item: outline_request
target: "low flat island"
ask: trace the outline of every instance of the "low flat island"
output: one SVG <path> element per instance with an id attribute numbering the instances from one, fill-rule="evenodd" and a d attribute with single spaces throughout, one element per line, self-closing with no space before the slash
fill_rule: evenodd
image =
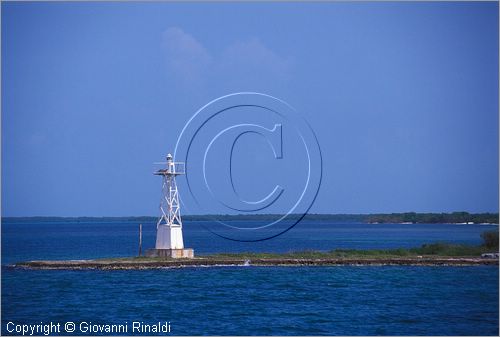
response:
<path id="1" fill-rule="evenodd" d="M 411 266 L 462 266 L 485 265 L 498 265 L 498 259 L 466 258 L 455 258 L 424 257 L 420 258 L 406 258 L 372 259 L 367 258 L 359 259 L 257 259 L 252 260 L 236 259 L 213 259 L 209 258 L 177 259 L 147 258 L 148 259 L 134 258 L 112 259 L 82 260 L 56 261 L 33 261 L 23 262 L 13 266 L 20 267 L 36 269 L 64 269 L 75 270 L 88 269 L 111 270 L 157 269 L 166 268 L 192 267 L 213 266 L 343 266 L 364 265 L 383 266 L 388 265 Z"/>
<path id="2" fill-rule="evenodd" d="M 86 269 L 109 270 L 131 270 L 215 266 L 353 266 L 357 265 L 368 266 L 384 266 L 388 265 L 401 266 L 452 266 L 499 265 L 498 255 L 493 255 L 499 251 L 483 246 L 477 246 L 457 245 L 441 243 L 427 244 L 419 248 L 378 250 L 360 250 L 338 249 L 327 252 L 310 251 L 285 253 L 232 253 L 208 255 L 192 258 L 139 257 L 109 258 L 86 260 L 31 261 L 16 263 L 11 267 L 37 269 L 62 269 L 79 270 Z M 487 257 L 481 257 L 485 253 L 489 253 Z"/>

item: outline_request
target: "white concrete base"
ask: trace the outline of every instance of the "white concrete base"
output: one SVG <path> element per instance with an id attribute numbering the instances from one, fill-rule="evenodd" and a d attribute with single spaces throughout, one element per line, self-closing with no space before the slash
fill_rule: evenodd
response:
<path id="1" fill-rule="evenodd" d="M 179 226 L 159 225 L 157 231 L 156 243 L 155 248 L 158 249 L 169 249 L 180 250 L 184 249 L 182 232 L 182 228 Z"/>
<path id="2" fill-rule="evenodd" d="M 181 258 L 194 258 L 194 250 L 189 248 L 187 249 L 151 249 L 147 250 L 145 256 L 150 257 L 160 257 Z"/>

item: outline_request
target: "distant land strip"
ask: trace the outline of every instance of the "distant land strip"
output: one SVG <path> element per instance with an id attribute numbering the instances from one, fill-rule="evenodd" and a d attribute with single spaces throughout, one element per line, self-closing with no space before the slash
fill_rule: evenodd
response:
<path id="1" fill-rule="evenodd" d="M 440 224 L 452 223 L 459 224 L 499 224 L 499 213 L 473 213 L 463 212 L 441 213 L 425 213 L 407 212 L 405 213 L 356 214 L 308 214 L 302 219 L 308 221 L 327 221 L 337 223 L 377 223 Z M 103 222 L 113 221 L 136 222 L 156 222 L 157 216 L 134 216 L 112 217 L 65 217 L 43 216 L 33 216 L 31 217 L 2 217 L 2 222 L 25 222 L 29 221 L 44 222 Z M 184 221 L 210 221 L 215 219 L 229 221 L 262 220 L 260 221 L 275 220 L 283 215 L 277 214 L 264 214 L 210 215 L 183 215 Z M 301 215 L 295 214 L 291 214 L 286 218 L 289 220 L 295 220 L 299 219 Z"/>

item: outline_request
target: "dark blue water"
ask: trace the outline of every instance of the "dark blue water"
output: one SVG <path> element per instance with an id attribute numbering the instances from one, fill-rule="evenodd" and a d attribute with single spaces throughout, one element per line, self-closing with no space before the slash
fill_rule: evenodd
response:
<path id="1" fill-rule="evenodd" d="M 129 256 L 137 253 L 137 223 L 2 223 L 2 334 L 8 334 L 7 323 L 23 324 L 81 322 L 128 325 L 131 335 L 131 321 L 141 321 L 149 323 L 170 322 L 172 335 L 438 335 L 498 335 L 498 267 L 222 267 L 127 271 L 43 271 L 12 269 L 4 265 L 23 260 L 55 258 L 75 259 L 110 256 Z M 185 225 L 185 243 L 199 253 L 230 251 L 284 251 L 309 249 L 326 250 L 338 248 L 385 248 L 418 246 L 424 243 L 443 241 L 462 243 L 480 243 L 480 232 L 498 226 L 458 225 L 384 225 L 305 223 L 276 239 L 256 244 L 242 244 L 217 238 L 203 230 L 195 222 Z M 145 248 L 154 244 L 154 224 L 145 224 Z"/>

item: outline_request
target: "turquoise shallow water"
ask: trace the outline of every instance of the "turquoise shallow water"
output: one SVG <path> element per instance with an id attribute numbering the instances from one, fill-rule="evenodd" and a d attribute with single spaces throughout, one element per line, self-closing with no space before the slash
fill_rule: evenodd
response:
<path id="1" fill-rule="evenodd" d="M 19 324 L 32 324 L 54 322 L 85 322 L 97 324 L 130 324 L 133 320 L 149 323 L 170 322 L 172 335 L 200 334 L 209 335 L 472 335 L 498 335 L 498 267 L 485 266 L 475 267 L 221 267 L 130 271 L 43 271 L 12 269 L 5 265 L 19 260 L 42 258 L 79 258 L 128 255 L 135 254 L 137 234 L 136 224 L 119 223 L 97 224 L 2 224 L 2 334 L 9 334 L 5 327 L 9 321 Z M 289 251 L 291 245 L 316 249 L 332 249 L 338 246 L 357 248 L 413 246 L 422 241 L 479 242 L 479 233 L 488 226 L 425 225 L 421 227 L 404 225 L 345 225 L 310 224 L 293 231 L 286 236 L 256 245 L 240 246 L 236 243 L 212 238 L 210 234 L 194 228 L 186 229 L 185 240 L 199 251 L 255 250 Z M 154 227 L 146 230 L 146 246 L 154 237 Z"/>

